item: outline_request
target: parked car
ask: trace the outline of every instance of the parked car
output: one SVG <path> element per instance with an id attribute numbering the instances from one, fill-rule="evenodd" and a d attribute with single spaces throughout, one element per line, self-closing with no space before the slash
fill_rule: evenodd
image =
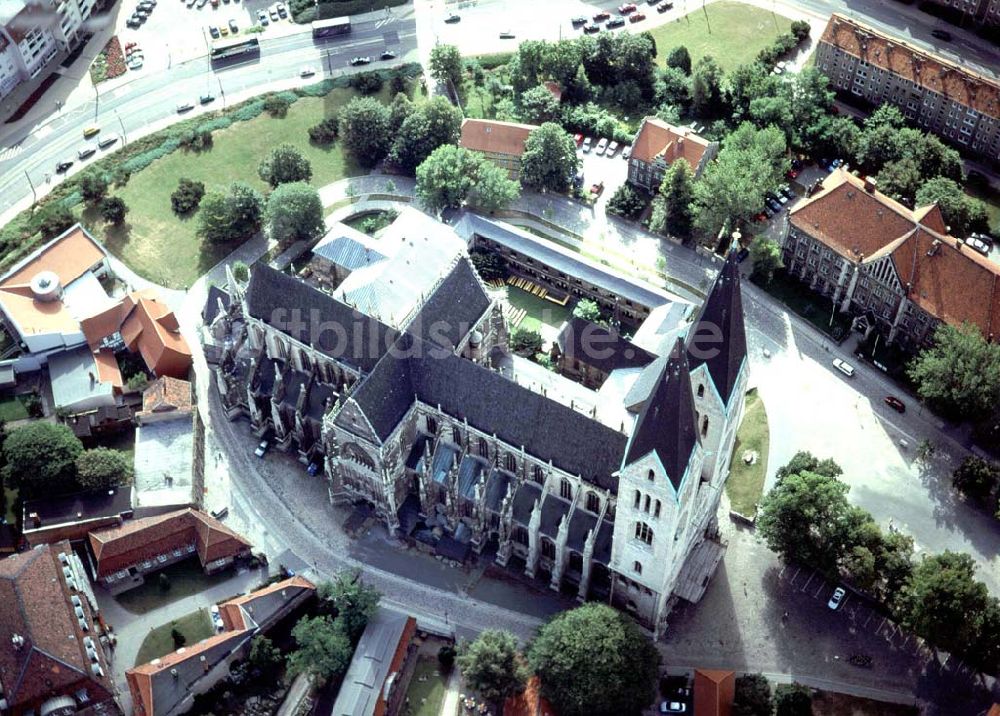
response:
<path id="1" fill-rule="evenodd" d="M 785 197 L 790 200 L 794 199 L 796 195 L 792 189 L 786 184 L 780 186 L 778 191 Z"/>
<path id="2" fill-rule="evenodd" d="M 278 13 L 279 17 L 283 19 L 287 17 L 287 11 L 286 7 L 284 3 L 278 2 L 275 7 Z"/>
<path id="3" fill-rule="evenodd" d="M 855 370 L 851 365 L 841 359 L 837 358 L 838 359 L 833 359 L 832 363 L 835 368 L 847 376 L 852 377 L 854 376 Z"/>
<path id="4" fill-rule="evenodd" d="M 215 96 L 211 94 L 205 94 L 200 96 L 199 100 L 200 104 L 205 105 L 210 103 L 215 100 Z"/>
<path id="5" fill-rule="evenodd" d="M 96 135 L 101 131 L 99 126 L 87 126 L 83 131 L 83 135 L 86 140 Z"/>
<path id="6" fill-rule="evenodd" d="M 592 138 L 586 137 L 583 142 L 581 149 L 583 153 L 589 153 L 591 148 Z"/>
<path id="7" fill-rule="evenodd" d="M 269 25 L 270 21 L 267 14 L 264 10 L 259 10 L 257 14 L 258 22 L 261 26 L 265 26 Z"/>
<path id="8" fill-rule="evenodd" d="M 305 78 L 310 77 L 316 74 L 316 70 L 313 67 L 307 66 L 300 69 L 300 77 Z"/>
<path id="9" fill-rule="evenodd" d="M 228 23 L 228 27 L 233 34 L 236 34 L 239 30 L 237 23 L 235 19 L 230 19 Z"/>
<path id="10" fill-rule="evenodd" d="M 98 143 L 98 147 L 101 149 L 105 149 L 115 144 L 118 140 L 118 136 L 113 134 L 102 138 Z"/>
<path id="11" fill-rule="evenodd" d="M 276 21 L 280 19 L 280 17 L 277 11 L 276 7 L 273 6 L 268 9 L 269 15 L 272 21 Z"/>
<path id="12" fill-rule="evenodd" d="M 642 21 L 646 19 L 646 15 L 642 13 L 635 13 L 629 16 L 629 23 L 636 23 Z"/>
<path id="13" fill-rule="evenodd" d="M 673 6 L 673 2 L 661 2 L 656 8 L 658 13 L 664 13 L 670 10 Z"/>
<path id="14" fill-rule="evenodd" d="M 983 255 L 987 255 L 990 253 L 991 247 L 990 243 L 981 235 L 977 234 L 973 234 L 965 240 L 966 244 Z"/>
<path id="15" fill-rule="evenodd" d="M 951 41 L 952 37 L 951 33 L 945 30 L 937 29 L 931 30 L 931 35 L 936 38 L 945 41 Z"/>
<path id="16" fill-rule="evenodd" d="M 583 138 L 584 138 L 582 133 L 576 133 L 574 136 L 574 141 L 577 147 L 579 147 L 583 142 Z"/>
<path id="17" fill-rule="evenodd" d="M 674 701 L 662 701 L 659 707 L 659 712 L 662 714 L 678 714 L 687 712 L 687 704 L 682 702 Z"/>
<path id="18" fill-rule="evenodd" d="M 782 205 L 786 204 L 788 201 L 788 197 L 778 191 L 767 192 L 766 196 L 778 202 Z"/>
<path id="19" fill-rule="evenodd" d="M 82 161 L 88 158 L 96 153 L 97 149 L 92 146 L 82 147 L 78 152 L 78 159 Z"/>
<path id="20" fill-rule="evenodd" d="M 776 213 L 780 212 L 782 208 L 780 203 L 773 198 L 767 197 L 765 200 L 766 205 L 774 212 Z"/>
<path id="21" fill-rule="evenodd" d="M 841 604 L 846 594 L 846 590 L 841 587 L 837 587 L 834 591 L 828 603 L 828 607 L 832 610 L 836 610 Z"/>
<path id="22" fill-rule="evenodd" d="M 259 458 L 263 458 L 270 446 L 268 440 L 261 440 L 254 452 L 255 456 Z"/>
<path id="23" fill-rule="evenodd" d="M 637 8 L 636 4 L 632 3 L 626 3 L 618 7 L 618 12 L 622 15 L 626 15 L 630 13 L 635 12 Z"/>
<path id="24" fill-rule="evenodd" d="M 571 19 L 571 24 L 575 27 L 583 26 L 587 24 L 587 18 L 584 16 L 576 16 Z"/>
<path id="25" fill-rule="evenodd" d="M 591 23 L 584 27 L 584 32 L 588 34 L 600 33 L 600 25 L 595 23 Z"/>
<path id="26" fill-rule="evenodd" d="M 451 24 L 459 22 L 461 18 L 458 14 L 452 13 L 445 18 L 445 22 Z"/>
<path id="27" fill-rule="evenodd" d="M 902 400 L 894 396 L 886 396 L 884 399 L 885 404 L 900 413 L 905 413 L 906 408 Z"/>
<path id="28" fill-rule="evenodd" d="M 605 152 L 608 146 L 608 140 L 605 138 L 601 138 L 598 142 L 595 149 L 595 153 L 598 155 L 604 155 Z"/>
<path id="29" fill-rule="evenodd" d="M 600 11 L 594 15 L 592 19 L 595 23 L 603 21 L 609 19 L 611 16 L 609 12 L 605 11 Z"/>
<path id="30" fill-rule="evenodd" d="M 61 174 L 66 172 L 73 166 L 74 162 L 72 161 L 65 161 L 59 162 L 56 166 L 56 172 Z"/>
<path id="31" fill-rule="evenodd" d="M 131 29 L 137 29 L 142 25 L 141 20 L 136 17 L 132 16 L 126 22 L 126 26 Z"/>
<path id="32" fill-rule="evenodd" d="M 619 27 L 625 26 L 625 17 L 615 17 L 608 20 L 604 25 L 609 29 L 613 29 Z"/>
<path id="33" fill-rule="evenodd" d="M 616 153 L 619 147 L 618 143 L 612 140 L 609 144 L 605 153 L 606 156 L 611 157 Z"/>
<path id="34" fill-rule="evenodd" d="M 513 31 L 509 30 L 504 30 L 499 33 L 499 39 L 514 39 L 515 35 Z"/>
<path id="35" fill-rule="evenodd" d="M 396 58 L 396 53 L 389 50 L 387 50 L 382 52 L 380 56 L 380 60 L 390 60 Z"/>
<path id="36" fill-rule="evenodd" d="M 209 26 L 209 32 L 210 36 L 214 39 L 219 39 L 221 35 L 220 36 L 220 31 L 218 27 L 214 26 Z"/>
<path id="37" fill-rule="evenodd" d="M 739 250 L 737 254 L 736 259 L 738 263 L 741 263 L 747 259 L 749 255 L 749 248 L 744 247 Z"/>
<path id="38" fill-rule="evenodd" d="M 176 109 L 177 113 L 185 113 L 193 109 L 194 107 L 193 103 L 189 102 L 185 102 L 177 104 Z"/>
<path id="39" fill-rule="evenodd" d="M 631 144 L 623 148 L 621 155 L 623 159 L 627 160 L 630 158 L 632 149 Z"/>
<path id="40" fill-rule="evenodd" d="M 225 37 L 228 37 L 230 33 L 228 27 L 223 25 L 220 29 L 220 34 Z"/>
<path id="41" fill-rule="evenodd" d="M 355 66 L 365 65 L 371 63 L 371 58 L 367 56 L 355 56 L 350 61 L 350 65 Z"/>

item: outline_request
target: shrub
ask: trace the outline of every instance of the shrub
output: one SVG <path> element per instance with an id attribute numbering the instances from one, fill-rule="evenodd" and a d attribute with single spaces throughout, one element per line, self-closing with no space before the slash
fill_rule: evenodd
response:
<path id="1" fill-rule="evenodd" d="M 627 219 L 636 219 L 645 207 L 645 201 L 641 195 L 629 184 L 625 183 L 618 188 L 609 200 L 607 204 L 607 211 L 614 214 L 621 216 Z"/>
<path id="2" fill-rule="evenodd" d="M 61 234 L 76 223 L 75 216 L 67 209 L 57 204 L 48 207 L 42 211 L 38 226 L 38 229 L 42 234 L 44 240 L 49 240 Z"/>
<path id="3" fill-rule="evenodd" d="M 390 80 L 390 86 L 391 94 L 394 96 L 400 93 L 407 93 L 407 81 L 405 76 L 400 73 L 394 73 Z"/>
<path id="4" fill-rule="evenodd" d="M 266 112 L 272 117 L 279 118 L 284 118 L 287 114 L 288 109 L 291 104 L 286 97 L 276 94 L 270 94 L 265 97 L 263 107 Z"/>
<path id="5" fill-rule="evenodd" d="M 328 144 L 332 142 L 337 138 L 338 133 L 339 119 L 335 113 L 333 116 L 326 117 L 316 125 L 308 129 L 310 140 L 318 144 Z"/>
<path id="6" fill-rule="evenodd" d="M 234 121 L 249 121 L 259 116 L 264 110 L 265 100 L 254 100 L 237 110 L 232 115 Z"/>
<path id="7" fill-rule="evenodd" d="M 40 396 L 37 392 L 32 392 L 24 399 L 24 406 L 30 418 L 40 418 L 44 416 L 44 411 L 42 402 Z"/>
<path id="8" fill-rule="evenodd" d="M 454 665 L 457 653 L 455 647 L 450 644 L 446 644 L 439 649 L 437 657 L 442 670 L 446 672 L 450 671 Z"/>
<path id="9" fill-rule="evenodd" d="M 200 129 L 190 129 L 183 132 L 179 139 L 181 147 L 197 151 L 210 147 L 212 143 L 212 132 Z"/>
<path id="10" fill-rule="evenodd" d="M 383 78 L 376 72 L 367 71 L 353 75 L 351 79 L 351 86 L 364 95 L 370 95 L 378 93 L 382 89 L 383 83 Z"/>
<path id="11" fill-rule="evenodd" d="M 199 205 L 201 200 L 205 193 L 205 188 L 203 183 L 199 181 L 195 181 L 185 178 L 179 180 L 178 188 L 171 194 L 171 205 L 174 212 L 178 214 L 186 214 L 194 210 Z"/>
<path id="12" fill-rule="evenodd" d="M 108 188 L 108 181 L 104 174 L 95 170 L 91 170 L 82 175 L 79 180 L 79 184 L 82 195 L 87 201 L 94 202 L 103 199 L 107 192 Z"/>
<path id="13" fill-rule="evenodd" d="M 115 225 L 119 225 L 124 222 L 126 215 L 129 210 L 124 201 L 119 197 L 107 197 L 102 203 L 100 208 L 102 219 L 107 222 Z"/>
<path id="14" fill-rule="evenodd" d="M 797 41 L 801 42 L 802 41 L 809 37 L 811 29 L 809 23 L 805 21 L 799 20 L 791 23 L 790 31 Z"/>
<path id="15" fill-rule="evenodd" d="M 512 349 L 519 354 L 532 356 L 542 350 L 543 340 L 539 333 L 525 329 L 517 328 L 512 332 L 510 340 Z"/>

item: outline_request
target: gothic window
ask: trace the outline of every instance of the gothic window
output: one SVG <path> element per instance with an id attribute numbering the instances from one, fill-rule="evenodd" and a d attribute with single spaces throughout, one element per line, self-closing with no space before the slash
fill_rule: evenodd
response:
<path id="1" fill-rule="evenodd" d="M 453 433 L 452 438 L 454 443 L 460 445 L 463 443 L 462 439 L 462 435 L 460 430 L 457 426 L 453 426 Z"/>
<path id="2" fill-rule="evenodd" d="M 701 398 L 704 397 L 704 386 L 703 384 L 699 384 L 697 390 L 697 397 Z"/>
<path id="3" fill-rule="evenodd" d="M 515 526 L 512 535 L 513 541 L 522 545 L 528 545 L 529 541 L 528 532 L 526 528 L 522 526 Z"/>
<path id="4" fill-rule="evenodd" d="M 506 456 L 506 469 L 510 472 L 516 472 L 517 466 L 516 458 L 512 454 L 508 453 Z"/>
<path id="5" fill-rule="evenodd" d="M 635 561 L 633 565 L 633 569 L 635 573 L 641 575 L 642 573 L 642 565 L 639 561 Z"/>
<path id="6" fill-rule="evenodd" d="M 645 522 L 637 522 L 635 528 L 635 538 L 643 542 L 648 545 L 651 545 L 653 541 L 653 531 Z"/>
<path id="7" fill-rule="evenodd" d="M 480 437 L 479 440 L 479 452 L 481 457 L 488 458 L 489 456 L 489 448 L 488 443 L 485 438 Z"/>
<path id="8" fill-rule="evenodd" d="M 568 500 L 572 500 L 572 485 L 568 480 L 564 478 L 560 484 L 560 496 L 564 499 Z"/>
<path id="9" fill-rule="evenodd" d="M 432 416 L 428 415 L 426 419 L 427 432 L 435 436 L 437 432 L 437 423 L 436 419 Z"/>
<path id="10" fill-rule="evenodd" d="M 707 434 L 707 432 L 709 425 L 709 419 L 706 415 L 703 419 L 701 433 L 703 437 Z"/>
<path id="11" fill-rule="evenodd" d="M 591 512 L 596 513 L 600 513 L 600 498 L 593 491 L 587 493 L 586 500 L 586 509 Z"/>
<path id="12" fill-rule="evenodd" d="M 375 465 L 372 459 L 363 448 L 353 443 L 347 443 L 343 449 L 343 456 L 366 467 L 371 470 L 375 470 Z"/>
<path id="13" fill-rule="evenodd" d="M 545 480 L 544 472 L 541 466 L 537 465 L 533 467 L 533 479 L 536 483 L 540 484 L 544 484 L 544 478 Z"/>
<path id="14" fill-rule="evenodd" d="M 659 518 L 660 516 L 661 508 L 661 504 L 660 500 L 656 500 L 655 505 L 654 514 L 654 518 Z"/>
<path id="15" fill-rule="evenodd" d="M 641 494 L 639 490 L 636 489 L 634 499 L 634 509 L 639 509 L 641 500 Z"/>
<path id="16" fill-rule="evenodd" d="M 649 514 L 651 503 L 651 497 L 647 494 L 646 496 L 645 494 L 644 507 L 644 511 Z"/>
<path id="17" fill-rule="evenodd" d="M 654 481 L 655 477 L 654 470 L 650 469 L 647 474 L 647 479 L 650 481 Z"/>
<path id="18" fill-rule="evenodd" d="M 541 552 L 542 556 L 554 560 L 556 551 L 554 543 L 550 540 L 544 537 L 541 542 Z"/>

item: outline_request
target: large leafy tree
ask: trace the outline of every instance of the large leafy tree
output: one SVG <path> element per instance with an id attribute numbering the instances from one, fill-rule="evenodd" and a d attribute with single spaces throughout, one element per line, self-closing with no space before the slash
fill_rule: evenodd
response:
<path id="1" fill-rule="evenodd" d="M 916 567 L 897 601 L 897 614 L 905 626 L 938 647 L 951 652 L 963 652 L 978 636 L 993 602 L 985 585 L 975 579 L 975 564 L 971 556 L 947 551 L 942 554 L 926 557 Z"/>
<path id="2" fill-rule="evenodd" d="M 105 174 L 97 170 L 92 170 L 85 173 L 79 178 L 79 185 L 81 194 L 86 201 L 93 202 L 101 201 L 107 193 L 109 186 L 107 178 Z"/>
<path id="3" fill-rule="evenodd" d="M 437 96 L 412 111 L 403 120 L 396 134 L 389 156 L 390 161 L 408 174 L 413 174 L 418 166 L 438 147 L 447 144 L 456 144 L 460 136 L 462 117 L 461 111 L 450 103 L 445 97 Z"/>
<path id="4" fill-rule="evenodd" d="M 553 122 L 546 122 L 530 134 L 525 144 L 525 150 L 522 156 L 521 179 L 523 185 L 538 189 L 547 189 L 555 191 L 565 191 L 576 173 L 579 162 L 573 138 L 560 125 Z"/>
<path id="5" fill-rule="evenodd" d="M 556 120 L 559 116 L 560 106 L 554 95 L 546 87 L 539 85 L 528 90 L 518 97 L 519 107 L 518 112 L 523 122 L 533 124 L 539 124 Z"/>
<path id="6" fill-rule="evenodd" d="M 724 111 L 724 101 L 722 89 L 723 71 L 714 58 L 709 55 L 705 55 L 696 62 L 692 70 L 691 99 L 691 111 L 698 117 L 705 119 L 713 119 L 722 115 Z"/>
<path id="7" fill-rule="evenodd" d="M 967 418 L 976 419 L 988 416 L 1000 398 L 1000 345 L 987 341 L 976 326 L 968 324 L 959 327 L 940 325 L 934 334 L 932 346 L 921 351 L 908 368 L 909 377 L 916 385 L 919 396 L 930 403 L 937 410 L 957 419 Z"/>
<path id="8" fill-rule="evenodd" d="M 674 48 L 668 53 L 666 63 L 667 67 L 679 69 L 686 75 L 691 74 L 692 68 L 692 61 L 688 49 L 682 45 Z"/>
<path id="9" fill-rule="evenodd" d="M 507 177 L 506 172 L 490 162 L 481 155 L 453 145 L 443 145 L 434 151 L 417 169 L 416 194 L 424 205 L 435 212 L 448 208 L 458 208 L 468 201 L 487 210 L 494 210 L 513 200 L 518 194 L 518 184 Z"/>
<path id="10" fill-rule="evenodd" d="M 356 97 L 346 104 L 339 113 L 339 136 L 344 149 L 361 167 L 372 168 L 387 155 L 392 144 L 392 135 L 390 131 L 391 119 L 389 108 L 371 97 Z"/>
<path id="11" fill-rule="evenodd" d="M 97 447 L 83 452 L 76 458 L 77 476 L 77 482 L 83 489 L 98 489 L 128 484 L 131 480 L 133 472 L 132 465 L 124 452 L 103 447 Z"/>
<path id="12" fill-rule="evenodd" d="M 565 39 L 548 45 L 545 55 L 542 60 L 541 72 L 543 76 L 549 77 L 563 85 L 574 82 L 581 67 L 583 48 L 575 39 Z"/>
<path id="13" fill-rule="evenodd" d="M 475 184 L 468 197 L 469 204 L 483 211 L 493 212 L 506 206 L 518 198 L 520 194 L 520 187 L 518 183 L 510 179 L 506 170 L 484 159 L 480 165 Z"/>
<path id="14" fill-rule="evenodd" d="M 677 68 L 667 67 L 660 72 L 655 86 L 656 90 L 656 99 L 658 104 L 671 106 L 679 108 L 686 108 L 690 101 L 690 78 Z"/>
<path id="15" fill-rule="evenodd" d="M 924 178 L 916 161 L 911 158 L 903 158 L 903 159 L 887 162 L 877 175 L 878 187 L 880 191 L 893 198 L 902 201 L 912 201 L 923 182 Z"/>
<path id="16" fill-rule="evenodd" d="M 202 199 L 198 216 L 198 232 L 207 240 L 214 243 L 222 243 L 244 239 L 260 229 L 264 206 L 263 197 L 255 189 L 242 182 L 232 182 L 227 193 L 210 192 Z"/>
<path id="17" fill-rule="evenodd" d="M 451 83 L 457 91 L 461 87 L 464 65 L 458 48 L 452 45 L 442 45 L 432 48 L 430 56 L 430 72 L 432 77 L 439 82 L 446 84 Z"/>
<path id="18" fill-rule="evenodd" d="M 292 675 L 307 674 L 320 684 L 324 684 L 332 678 L 344 674 L 351 660 L 353 651 L 351 643 L 341 624 L 326 616 L 302 617 L 291 631 L 298 648 L 288 656 L 288 670 Z"/>
<path id="19" fill-rule="evenodd" d="M 45 495 L 54 495 L 71 491 L 76 487 L 76 461 L 83 450 L 81 442 L 66 425 L 45 422 L 31 422 L 10 432 L 5 439 L 2 447 L 4 464 L 2 471 L 4 484 L 19 489 L 21 496 L 28 499 Z"/>
<path id="20" fill-rule="evenodd" d="M 808 451 L 798 451 L 787 464 L 781 467 L 776 471 L 776 478 L 778 482 L 788 475 L 807 471 L 833 478 L 837 478 L 843 474 L 842 468 L 833 460 L 829 458 L 821 460 Z"/>
<path id="21" fill-rule="evenodd" d="M 284 143 L 274 147 L 271 151 L 260 163 L 258 167 L 258 173 L 261 179 L 273 188 L 277 187 L 281 184 L 295 182 L 307 182 L 312 176 L 312 171 L 310 163 L 294 145 Z"/>
<path id="22" fill-rule="evenodd" d="M 324 230 L 324 214 L 322 202 L 316 188 L 304 182 L 281 183 L 268 197 L 265 213 L 265 220 L 271 238 L 281 243 L 286 243 L 317 238 Z"/>
<path id="23" fill-rule="evenodd" d="M 129 210 L 128 207 L 122 198 L 114 196 L 104 198 L 100 205 L 100 211 L 102 219 L 107 222 L 115 225 L 119 225 L 123 223 Z"/>
<path id="24" fill-rule="evenodd" d="M 657 196 L 654 201 L 650 227 L 655 232 L 672 235 L 682 239 L 690 238 L 692 232 L 694 219 L 693 201 L 694 197 L 694 182 L 692 169 L 685 159 L 681 158 L 673 162 L 668 169 L 660 185 Z"/>
<path id="25" fill-rule="evenodd" d="M 776 687 L 774 697 L 775 716 L 812 716 L 812 696 L 809 688 L 797 683 L 781 684 Z"/>
<path id="26" fill-rule="evenodd" d="M 777 241 L 760 235 L 750 243 L 749 251 L 753 267 L 753 273 L 762 280 L 766 285 L 773 281 L 774 272 L 783 266 L 781 248 Z"/>
<path id="27" fill-rule="evenodd" d="M 966 457 L 953 473 L 953 484 L 957 488 L 974 499 L 984 501 L 991 497 L 1000 484 L 1000 465 L 971 455 Z"/>
<path id="28" fill-rule="evenodd" d="M 980 200 L 966 195 L 959 184 L 943 175 L 924 181 L 916 192 L 916 203 L 920 206 L 937 204 L 947 225 L 949 225 L 952 235 L 965 236 L 974 231 L 988 230 L 988 217 L 984 203 Z"/>
<path id="29" fill-rule="evenodd" d="M 548 43 L 540 40 L 527 40 L 520 43 L 517 51 L 508 64 L 511 82 L 516 95 L 526 92 L 531 88 L 537 86 L 542 78 L 543 69 L 548 53 Z"/>
<path id="30" fill-rule="evenodd" d="M 564 716 L 637 713 L 646 708 L 654 699 L 660 658 L 657 649 L 628 616 L 606 605 L 590 603 L 559 615 L 542 627 L 528 651 L 529 663 L 540 679 L 544 696 L 549 699 L 556 711 Z"/>
<path id="31" fill-rule="evenodd" d="M 530 675 L 523 656 L 519 652 L 516 637 L 509 632 L 497 630 L 489 630 L 482 632 L 473 642 L 464 642 L 460 645 L 457 663 L 467 685 L 498 707 L 502 704 L 507 697 L 522 690 Z"/>
<path id="32" fill-rule="evenodd" d="M 357 572 L 340 572 L 332 582 L 322 582 L 318 588 L 318 597 L 336 613 L 337 622 L 341 624 L 348 637 L 355 643 L 361 636 L 369 620 L 376 612 L 381 594 L 374 588 L 365 584 Z"/>
<path id="33" fill-rule="evenodd" d="M 746 674 L 736 678 L 733 711 L 734 716 L 772 716 L 772 695 L 770 683 L 762 674 Z"/>

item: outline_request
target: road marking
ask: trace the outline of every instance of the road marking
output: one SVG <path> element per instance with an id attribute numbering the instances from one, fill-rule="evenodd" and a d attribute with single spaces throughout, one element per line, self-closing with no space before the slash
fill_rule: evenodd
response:
<path id="1" fill-rule="evenodd" d="M 820 584 L 813 596 L 813 598 L 819 598 L 820 593 L 824 590 L 825 585 L 821 584 Z"/>
<path id="2" fill-rule="evenodd" d="M 806 583 L 805 583 L 800 591 L 805 592 L 807 587 L 814 577 L 815 575 L 815 571 L 813 571 Z"/>
<path id="3" fill-rule="evenodd" d="M 25 150 L 20 142 L 19 143 L 3 149 L 0 153 L 0 161 L 4 161 L 12 159 L 22 153 Z"/>

